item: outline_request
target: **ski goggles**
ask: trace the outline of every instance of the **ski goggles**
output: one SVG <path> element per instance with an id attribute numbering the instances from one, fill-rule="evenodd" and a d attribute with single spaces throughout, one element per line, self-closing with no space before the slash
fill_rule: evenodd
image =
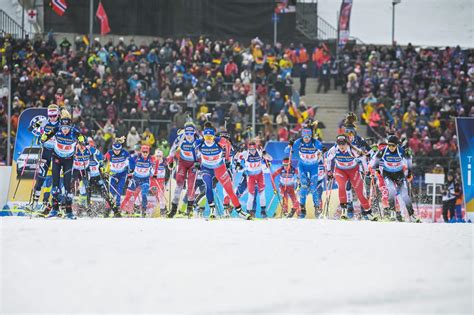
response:
<path id="1" fill-rule="evenodd" d="M 303 129 L 301 133 L 302 137 L 305 138 L 310 138 L 312 135 L 312 131 L 309 129 Z"/>
<path id="2" fill-rule="evenodd" d="M 189 135 L 191 136 L 195 134 L 195 129 L 192 127 L 186 127 L 184 131 L 185 133 L 185 135 Z"/>
<path id="3" fill-rule="evenodd" d="M 345 136 L 341 135 L 342 136 L 338 136 L 336 139 L 336 143 L 339 145 L 347 144 L 347 140 Z"/>
<path id="4" fill-rule="evenodd" d="M 113 146 L 112 145 L 114 151 L 118 151 L 122 149 L 122 144 L 118 143 L 114 143 Z"/>
<path id="5" fill-rule="evenodd" d="M 390 147 L 395 148 L 397 145 L 394 143 L 388 143 L 387 146 Z"/>
<path id="6" fill-rule="evenodd" d="M 141 153 L 144 154 L 149 154 L 149 151 L 147 150 L 142 150 Z"/>
<path id="7" fill-rule="evenodd" d="M 215 136 L 213 135 L 205 135 L 203 136 L 204 140 L 209 141 L 210 141 L 214 140 Z"/>

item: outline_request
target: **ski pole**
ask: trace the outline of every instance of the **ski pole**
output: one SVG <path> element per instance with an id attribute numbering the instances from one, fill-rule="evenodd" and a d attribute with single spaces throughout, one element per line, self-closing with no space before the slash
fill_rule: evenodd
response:
<path id="1" fill-rule="evenodd" d="M 35 171 L 33 179 L 33 183 L 30 195 L 29 203 L 32 204 L 32 201 L 34 192 L 34 188 L 36 184 L 36 178 L 38 171 L 41 159 L 43 148 L 44 147 L 41 147 L 40 151 L 39 160 L 38 158 L 37 164 L 35 168 Z M 32 217 L 33 206 L 32 209 L 30 211 L 30 220 Z"/>
<path id="2" fill-rule="evenodd" d="M 276 185 L 272 176 L 271 169 L 269 163 L 266 159 L 262 159 L 264 160 L 266 165 L 268 169 L 270 174 L 270 178 L 274 194 L 275 195 L 277 196 L 281 209 L 280 216 L 281 219 L 283 216 L 283 207 L 280 196 L 279 195 Z"/>
<path id="3" fill-rule="evenodd" d="M 334 178 L 331 178 L 328 182 L 327 184 L 325 193 L 326 197 L 326 202 L 325 204 L 323 217 L 326 218 L 327 218 L 329 214 L 329 210 L 330 200 L 332 192 L 331 192 L 333 184 Z"/>
<path id="4" fill-rule="evenodd" d="M 12 199 L 14 202 L 16 195 L 17 191 L 19 187 L 21 181 L 23 177 L 24 172 L 29 158 L 31 150 L 33 146 L 34 142 L 36 138 L 37 137 L 33 136 L 32 139 L 30 146 L 28 148 L 28 152 L 26 158 L 26 159 L 22 168 L 22 170 L 20 174 L 20 177 L 17 183 Z M 41 156 L 39 156 L 39 161 L 41 158 Z"/>

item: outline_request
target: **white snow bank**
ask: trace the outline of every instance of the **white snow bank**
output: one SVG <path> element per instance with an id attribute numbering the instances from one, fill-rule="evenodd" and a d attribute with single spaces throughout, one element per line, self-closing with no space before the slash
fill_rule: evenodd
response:
<path id="1" fill-rule="evenodd" d="M 27 312 L 65 313 L 78 312 L 143 312 L 244 313 L 297 312 L 430 313 L 472 313 L 473 226 L 469 224 L 426 224 L 351 222 L 308 220 L 270 220 L 262 221 L 224 220 L 208 222 L 202 220 L 124 219 L 80 219 L 76 221 L 31 219 L 18 217 L 0 218 L 1 291 L 0 313 Z"/>

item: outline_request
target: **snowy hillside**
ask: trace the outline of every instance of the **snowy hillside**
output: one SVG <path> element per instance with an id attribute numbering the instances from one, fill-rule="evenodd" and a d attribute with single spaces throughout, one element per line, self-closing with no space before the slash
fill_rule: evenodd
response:
<path id="1" fill-rule="evenodd" d="M 208 222 L 203 220 L 125 219 L 80 219 L 76 221 L 31 219 L 19 217 L 0 218 L 1 244 L 1 290 L 0 313 L 140 312 L 246 313 L 253 312 L 315 312 L 428 313 L 472 313 L 473 228 L 471 224 L 425 224 L 289 220 L 244 221 L 239 219 Z"/>

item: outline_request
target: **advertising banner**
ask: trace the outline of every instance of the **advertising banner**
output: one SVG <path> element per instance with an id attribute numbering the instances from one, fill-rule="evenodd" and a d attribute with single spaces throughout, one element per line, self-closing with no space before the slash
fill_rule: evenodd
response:
<path id="1" fill-rule="evenodd" d="M 47 108 L 28 108 L 22 112 L 19 118 L 18 129 L 16 135 L 15 145 L 13 157 L 8 196 L 6 208 L 13 209 L 15 205 L 23 204 L 29 201 L 34 182 L 35 174 L 40 157 L 41 152 L 41 148 L 38 142 L 40 136 L 29 131 L 29 127 L 39 121 L 47 121 Z"/>
<path id="2" fill-rule="evenodd" d="M 339 48 L 342 48 L 346 44 L 349 39 L 350 31 L 350 21 L 352 5 L 353 0 L 343 0 L 341 6 L 338 24 L 339 40 L 338 44 Z"/>
<path id="3" fill-rule="evenodd" d="M 456 118 L 456 123 L 458 142 L 459 157 L 461 169 L 464 199 L 467 217 L 472 220 L 474 219 L 474 186 L 473 177 L 474 151 L 474 118 L 470 117 L 466 118 Z"/>

